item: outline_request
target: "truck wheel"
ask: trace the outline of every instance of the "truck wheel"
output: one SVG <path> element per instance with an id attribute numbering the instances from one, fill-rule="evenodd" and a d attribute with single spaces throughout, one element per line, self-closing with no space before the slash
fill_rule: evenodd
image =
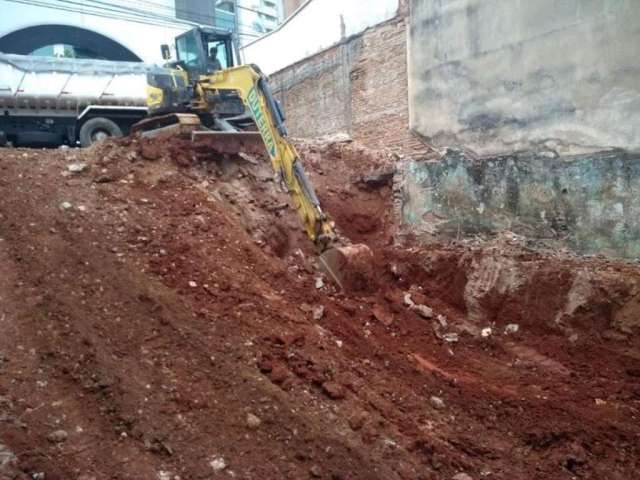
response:
<path id="1" fill-rule="evenodd" d="M 101 117 L 95 117 L 85 122 L 82 126 L 79 133 L 80 146 L 85 147 L 110 137 L 121 137 L 123 134 L 119 126 L 114 122 L 108 119 Z"/>
<path id="2" fill-rule="evenodd" d="M 0 131 L 0 146 L 4 146 L 7 142 L 7 138 L 6 134 L 2 131 Z"/>

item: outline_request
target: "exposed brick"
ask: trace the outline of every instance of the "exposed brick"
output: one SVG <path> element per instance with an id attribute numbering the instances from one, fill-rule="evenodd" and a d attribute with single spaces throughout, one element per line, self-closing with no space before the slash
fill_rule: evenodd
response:
<path id="1" fill-rule="evenodd" d="M 271 75 L 271 81 L 276 95 L 284 105 L 290 131 L 294 136 L 310 137 L 346 131 L 355 139 L 371 147 L 388 148 L 402 154 L 419 155 L 429 152 L 430 148 L 409 130 L 408 88 L 407 79 L 407 13 L 406 2 L 402 2 L 399 15 L 391 20 L 344 40 L 339 44 Z"/>

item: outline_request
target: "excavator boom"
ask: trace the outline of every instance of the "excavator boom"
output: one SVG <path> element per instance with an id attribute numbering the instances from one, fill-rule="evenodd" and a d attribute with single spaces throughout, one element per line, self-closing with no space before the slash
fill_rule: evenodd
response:
<path id="1" fill-rule="evenodd" d="M 287 138 L 287 133 L 282 114 L 272 95 L 265 77 L 256 66 L 245 65 L 221 71 L 210 76 L 207 82 L 201 82 L 200 86 L 205 90 L 235 90 L 251 112 L 270 159 L 277 180 L 284 186 L 291 197 L 293 206 L 301 220 L 307 235 L 316 245 L 319 251 L 323 252 L 338 240 L 328 216 L 323 211 L 314 189 L 307 177 L 295 147 Z"/>
<path id="2" fill-rule="evenodd" d="M 323 210 L 315 191 L 305 172 L 299 156 L 294 146 L 288 139 L 288 134 L 280 107 L 273 97 L 266 76 L 254 65 L 244 65 L 217 72 L 201 80 L 199 87 L 206 91 L 234 90 L 243 101 L 252 115 L 268 154 L 277 179 L 285 187 L 291 198 L 293 206 L 297 213 L 308 236 L 314 243 L 320 254 L 320 264 L 329 278 L 344 289 L 362 289 L 370 280 L 370 269 L 373 262 L 373 254 L 367 245 L 347 245 L 345 239 L 339 238 L 332 223 Z"/>

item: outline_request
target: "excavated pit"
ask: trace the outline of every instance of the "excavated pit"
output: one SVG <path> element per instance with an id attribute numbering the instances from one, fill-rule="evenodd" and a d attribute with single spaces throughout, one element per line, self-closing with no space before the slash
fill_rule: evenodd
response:
<path id="1" fill-rule="evenodd" d="M 367 243 L 374 253 L 371 286 L 356 293 L 342 293 L 325 278 L 285 194 L 276 189 L 267 159 L 249 155 L 215 155 L 177 139 L 158 141 L 124 139 L 83 150 L 0 149 L 0 478 L 93 479 L 207 479 L 214 478 L 449 479 L 464 472 L 474 479 L 634 478 L 639 467 L 640 347 L 637 334 L 640 303 L 640 268 L 635 264 L 526 249 L 520 238 L 508 233 L 481 245 L 416 245 L 395 219 L 393 178 L 395 157 L 347 143 L 300 143 L 299 150 L 324 207 L 353 243 Z"/>

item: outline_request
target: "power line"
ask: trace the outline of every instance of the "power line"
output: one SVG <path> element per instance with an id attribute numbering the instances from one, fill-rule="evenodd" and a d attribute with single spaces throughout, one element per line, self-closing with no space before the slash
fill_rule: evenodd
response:
<path id="1" fill-rule="evenodd" d="M 137 0 L 137 2 L 165 9 L 166 10 L 174 10 L 173 7 L 147 0 Z M 260 14 L 264 14 L 266 12 L 248 7 L 242 6 L 237 4 L 235 1 L 235 7 L 242 10 L 249 11 Z M 176 8 L 175 11 L 178 11 L 186 13 L 197 13 L 189 10 L 179 9 Z M 213 4 L 214 8 L 215 8 L 215 3 Z"/>
<path id="2" fill-rule="evenodd" d="M 97 0 L 89 0 L 92 4 L 81 3 L 70 0 L 58 0 L 58 4 L 45 3 L 44 1 L 32 0 L 5 0 L 13 3 L 17 3 L 47 8 L 60 11 L 64 11 L 85 14 L 105 18 L 130 21 L 142 24 L 167 27 L 172 27 L 197 26 L 201 24 L 191 21 L 126 7 L 122 5 L 110 4 Z M 252 37 L 253 33 L 238 31 L 238 34 Z M 250 26 L 243 24 L 238 25 L 247 28 L 251 28 Z M 75 5 L 81 8 L 79 9 L 74 7 Z M 109 8 L 104 7 L 108 4 Z M 212 19 L 208 16 L 207 20 Z M 111 14 L 105 12 L 112 12 Z"/>
<path id="3" fill-rule="evenodd" d="M 169 11 L 173 13 L 182 13 L 189 16 L 203 20 L 200 24 L 206 23 L 215 18 L 215 4 L 213 5 L 214 9 L 214 12 L 212 16 L 191 10 L 181 9 L 162 4 L 160 4 L 147 0 L 135 0 L 139 3 L 149 5 Z M 106 3 L 98 0 L 87 0 L 91 2 L 119 9 L 124 9 L 126 14 L 130 10 L 144 15 L 148 15 L 148 12 L 143 11 L 125 6 L 121 4 Z M 237 8 L 250 11 L 261 14 L 264 14 L 264 12 L 235 4 Z M 249 25 L 240 23 L 239 26 L 249 28 L 253 30 L 253 27 Z M 191 20 L 181 19 L 192 23 Z M 151 13 L 151 15 L 163 15 L 161 14 L 157 14 Z M 167 17 L 173 19 L 177 19 L 177 17 Z M 59 0 L 58 1 L 64 2 L 68 0 Z M 233 15 L 237 15 L 234 11 Z"/>
<path id="4" fill-rule="evenodd" d="M 151 22 L 151 18 L 145 20 L 141 17 L 130 17 L 122 15 L 110 15 L 101 13 L 98 11 L 84 11 L 61 5 L 53 5 L 42 1 L 32 0 L 4 0 L 8 2 L 40 7 L 47 8 L 54 10 L 62 11 L 85 14 L 109 19 L 124 20 L 142 24 L 167 27 L 186 26 L 192 26 L 192 24 L 183 21 L 167 22 L 162 22 L 158 25 L 159 20 Z"/>

